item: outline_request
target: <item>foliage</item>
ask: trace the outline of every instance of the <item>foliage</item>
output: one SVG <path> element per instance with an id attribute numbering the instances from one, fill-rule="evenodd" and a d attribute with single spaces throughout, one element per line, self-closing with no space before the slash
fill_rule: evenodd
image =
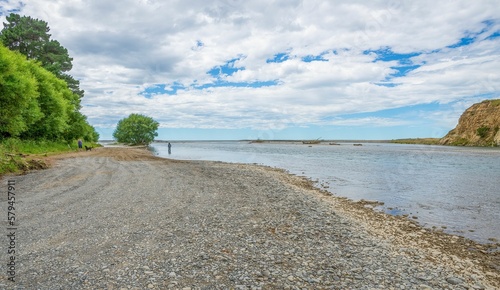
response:
<path id="1" fill-rule="evenodd" d="M 465 138 L 460 138 L 456 140 L 451 143 L 450 145 L 455 146 L 467 146 L 469 144 L 469 140 Z"/>
<path id="2" fill-rule="evenodd" d="M 158 130 L 159 123 L 154 120 L 150 117 L 145 116 L 140 114 L 131 114 L 127 117 L 119 121 L 116 129 L 113 134 L 113 136 L 118 142 L 125 143 L 133 145 L 140 145 L 138 144 L 146 145 L 150 144 L 154 139 L 158 135 L 156 131 Z"/>
<path id="3" fill-rule="evenodd" d="M 69 113 L 69 127 L 64 133 L 64 140 L 75 140 L 81 138 L 85 141 L 92 142 L 97 142 L 99 138 L 99 134 L 95 130 L 95 128 L 88 124 L 86 116 L 82 114 L 78 111 L 74 111 Z"/>
<path id="4" fill-rule="evenodd" d="M 15 154 L 39 154 L 51 152 L 62 152 L 77 149 L 76 139 L 74 144 L 69 144 L 64 142 L 58 141 L 38 140 L 23 140 L 16 138 L 10 138 L 1 142 L 0 145 L 8 152 Z"/>
<path id="5" fill-rule="evenodd" d="M 490 128 L 486 126 L 483 126 L 481 127 L 476 130 L 477 134 L 480 138 L 485 138 L 487 135 L 490 129 Z"/>
<path id="6" fill-rule="evenodd" d="M 12 13 L 6 17 L 7 23 L 4 23 L 4 28 L 0 33 L 0 40 L 5 46 L 11 50 L 19 52 L 28 58 L 40 62 L 41 66 L 52 73 L 59 78 L 65 81 L 68 85 L 69 89 L 81 99 L 85 92 L 79 88 L 79 81 L 64 72 L 72 70 L 72 59 L 69 55 L 68 50 L 61 45 L 57 40 L 51 40 L 50 37 L 48 23 L 42 20 L 37 19 Z M 80 109 L 79 102 L 76 105 L 77 109 Z"/>
<path id="7" fill-rule="evenodd" d="M 18 53 L 13 53 L 6 48 L 0 45 L 0 138 L 14 136 L 18 136 L 32 125 L 44 116 L 38 105 L 38 98 L 39 94 L 37 88 L 38 83 L 36 79 L 32 74 L 32 64 L 26 61 L 23 56 Z"/>
<path id="8" fill-rule="evenodd" d="M 37 79 L 37 90 L 39 94 L 38 101 L 39 107 L 43 115 L 39 122 L 37 122 L 28 128 L 29 129 L 20 136 L 26 139 L 30 139 L 39 138 L 53 140 L 59 139 L 64 131 L 68 129 L 68 112 L 74 109 L 69 100 L 71 97 L 72 93 L 67 87 L 65 82 L 57 78 L 52 74 L 35 63 L 30 62 L 32 75 Z"/>
<path id="9" fill-rule="evenodd" d="M 35 167 L 37 169 L 37 164 L 32 162 L 33 156 L 25 156 L 28 154 L 41 154 L 45 155 L 49 153 L 59 153 L 77 150 L 77 141 L 75 140 L 69 143 L 63 141 L 33 140 L 23 140 L 16 138 L 9 138 L 0 142 L 0 175 L 5 173 L 21 171 Z M 93 147 L 98 147 L 101 145 L 94 143 L 87 144 Z"/>
<path id="10" fill-rule="evenodd" d="M 50 39 L 49 28 L 47 22 L 29 17 L 12 13 L 6 17 L 7 23 L 4 23 L 4 28 L 1 33 L 0 38 L 3 44 L 11 50 L 18 51 L 23 54 L 29 59 L 33 59 L 39 61 L 44 68 L 56 75 L 59 75 L 72 69 L 72 60 L 69 56 L 67 49 L 62 46 L 58 41 Z"/>
<path id="11" fill-rule="evenodd" d="M 0 46 L 0 121 L 0 140 L 12 137 L 20 137 L 24 139 L 71 140 L 82 138 L 87 141 L 98 141 L 99 135 L 89 123 L 85 116 L 79 112 L 84 91 L 79 88 L 79 81 L 65 73 L 72 68 L 72 61 L 66 48 L 62 47 L 58 41 L 50 39 L 49 28 L 47 22 L 29 17 L 14 14 L 10 14 L 0 34 L 0 40 L 6 47 Z"/>
<path id="12" fill-rule="evenodd" d="M 20 158 L 19 156 L 15 156 L 11 157 L 8 156 L 9 152 L 0 144 L 0 176 L 5 173 L 11 172 L 15 172 L 18 168 L 17 163 Z"/>
<path id="13" fill-rule="evenodd" d="M 39 64 L 32 61 L 27 61 L 23 56 L 0 45 L 0 104 L 0 139 L 12 137 L 20 137 L 24 139 L 68 140 L 83 138 L 88 141 L 97 141 L 98 135 L 93 127 L 89 125 L 85 117 L 78 111 L 79 99 L 67 86 L 65 82 L 43 68 Z"/>
<path id="14" fill-rule="evenodd" d="M 67 83 L 68 87 L 68 88 L 78 97 L 74 99 L 74 103 L 73 104 L 77 110 L 81 109 L 80 101 L 82 100 L 80 99 L 84 97 L 84 90 L 81 90 L 79 86 L 80 82 L 76 80 L 71 76 L 67 74 L 62 74 L 58 77 L 63 80 Z"/>

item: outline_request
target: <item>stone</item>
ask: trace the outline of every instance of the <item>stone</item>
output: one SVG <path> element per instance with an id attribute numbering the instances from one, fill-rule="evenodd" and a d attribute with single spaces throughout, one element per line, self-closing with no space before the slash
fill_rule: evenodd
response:
<path id="1" fill-rule="evenodd" d="M 484 290 L 485 288 L 483 285 L 479 284 L 474 284 L 473 286 L 472 284 L 472 289 L 477 290 Z"/>
<path id="2" fill-rule="evenodd" d="M 458 285 L 464 282 L 463 281 L 463 280 L 459 278 L 455 277 L 449 277 L 445 279 L 447 280 L 446 281 L 450 284 L 454 285 Z"/>

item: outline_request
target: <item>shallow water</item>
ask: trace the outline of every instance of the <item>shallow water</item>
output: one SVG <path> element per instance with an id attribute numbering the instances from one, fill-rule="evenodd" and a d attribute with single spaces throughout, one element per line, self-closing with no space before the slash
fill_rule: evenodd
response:
<path id="1" fill-rule="evenodd" d="M 335 195 L 347 197 L 354 200 L 364 199 L 385 202 L 381 209 L 392 214 L 406 214 L 417 217 L 422 226 L 444 228 L 446 232 L 461 235 L 480 242 L 487 242 L 492 238 L 500 240 L 500 150 L 496 148 L 474 148 L 416 145 L 385 144 L 365 143 L 362 147 L 343 142 L 340 146 L 291 144 L 250 144 L 246 142 L 172 142 L 172 154 L 168 154 L 167 144 L 155 142 L 152 146 L 159 156 L 177 159 L 198 160 L 210 160 L 243 163 L 256 163 L 285 169 L 292 173 L 305 176 L 318 181 L 318 187 L 322 184 L 329 186 L 328 190 Z"/>

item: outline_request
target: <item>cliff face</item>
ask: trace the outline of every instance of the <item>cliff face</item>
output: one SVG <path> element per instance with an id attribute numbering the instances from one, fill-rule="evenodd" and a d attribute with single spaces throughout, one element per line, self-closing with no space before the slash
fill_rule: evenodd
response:
<path id="1" fill-rule="evenodd" d="M 495 100 L 487 100 L 473 105 L 462 114 L 456 127 L 440 140 L 440 144 L 445 145 L 479 146 L 500 146 L 500 99 Z"/>

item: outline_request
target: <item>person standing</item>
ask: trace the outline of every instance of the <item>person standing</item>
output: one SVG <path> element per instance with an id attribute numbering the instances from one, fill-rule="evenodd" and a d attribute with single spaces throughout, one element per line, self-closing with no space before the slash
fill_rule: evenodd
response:
<path id="1" fill-rule="evenodd" d="M 171 148 L 172 146 L 170 142 L 168 142 L 168 154 L 171 154 Z"/>
<path id="2" fill-rule="evenodd" d="M 79 150 L 82 149 L 83 145 L 83 143 L 81 139 L 78 139 L 78 148 Z"/>

